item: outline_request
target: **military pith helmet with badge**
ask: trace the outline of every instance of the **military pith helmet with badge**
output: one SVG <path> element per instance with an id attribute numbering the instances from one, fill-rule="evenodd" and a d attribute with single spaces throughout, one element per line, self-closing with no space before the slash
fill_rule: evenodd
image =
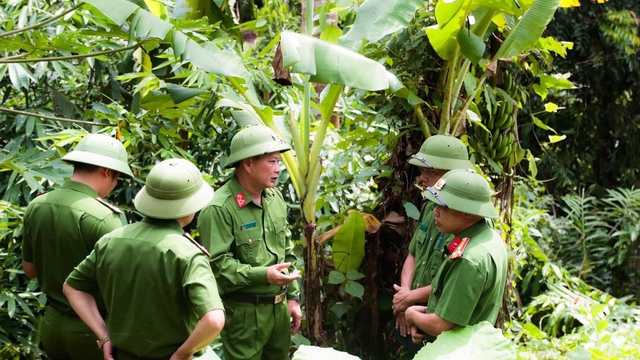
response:
<path id="1" fill-rule="evenodd" d="M 497 218 L 498 214 L 491 200 L 492 192 L 489 184 L 484 177 L 468 169 L 455 169 L 447 172 L 433 187 L 429 187 L 425 193 L 427 199 L 441 206 L 469 214 L 475 215 L 486 218 Z"/>
<path id="2" fill-rule="evenodd" d="M 410 164 L 421 167 L 431 168 L 444 170 L 463 169 L 473 169 L 473 165 L 468 159 L 468 150 L 464 143 L 455 137 L 448 135 L 433 135 L 425 140 L 417 154 L 413 155 L 409 161 Z"/>
<path id="3" fill-rule="evenodd" d="M 63 157 L 62 160 L 71 163 L 83 163 L 106 168 L 117 171 L 123 175 L 132 178 L 134 177 L 128 164 L 128 156 L 123 144 L 115 138 L 102 134 L 88 134 L 78 143 L 75 149 Z"/>
<path id="4" fill-rule="evenodd" d="M 272 153 L 289 151 L 291 148 L 286 141 L 279 137 L 273 130 L 266 126 L 262 125 L 253 125 L 240 130 L 232 139 L 230 148 L 230 155 L 225 163 L 224 168 L 230 167 L 242 160 L 256 156 Z"/>
<path id="5" fill-rule="evenodd" d="M 137 210 L 147 216 L 160 219 L 176 219 L 193 214 L 205 207 L 212 200 L 214 192 L 210 185 L 204 180 L 201 173 L 195 165 L 184 159 L 173 158 L 161 162 L 154 166 L 149 173 L 144 186 L 137 194 L 134 200 L 134 204 Z"/>

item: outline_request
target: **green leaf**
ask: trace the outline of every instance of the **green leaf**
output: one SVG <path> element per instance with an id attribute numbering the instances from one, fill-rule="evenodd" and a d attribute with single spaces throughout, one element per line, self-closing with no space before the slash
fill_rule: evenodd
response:
<path id="1" fill-rule="evenodd" d="M 550 143 L 554 143 L 562 141 L 566 139 L 566 135 L 550 135 L 549 138 Z"/>
<path id="2" fill-rule="evenodd" d="M 361 299 L 364 294 L 364 287 L 360 284 L 354 281 L 348 281 L 345 285 L 345 292 L 353 296 Z"/>
<path id="3" fill-rule="evenodd" d="M 354 269 L 349 269 L 346 275 L 346 278 L 349 280 L 354 280 L 352 281 L 358 280 L 364 278 L 364 274 L 363 274 L 358 271 Z"/>
<path id="4" fill-rule="evenodd" d="M 136 5 L 131 2 L 123 0 L 112 0 L 108 1 L 98 0 L 81 0 L 81 1 L 92 5 L 98 9 L 99 11 L 110 19 L 116 24 L 120 26 L 123 25 L 130 15 L 140 8 Z"/>
<path id="5" fill-rule="evenodd" d="M 339 271 L 334 270 L 329 273 L 328 280 L 329 284 L 342 284 L 346 279 L 345 275 Z"/>
<path id="6" fill-rule="evenodd" d="M 493 59 L 512 58 L 525 52 L 532 48 L 537 42 L 547 25 L 551 20 L 561 0 L 537 0 L 525 13 L 521 19 L 515 25 L 494 57 Z"/>
<path id="7" fill-rule="evenodd" d="M 364 250 L 365 240 L 365 229 L 366 227 L 364 219 L 360 213 L 355 211 L 351 212 L 338 232 L 334 237 L 331 247 L 336 270 L 346 274 L 349 269 L 359 269 L 365 254 Z"/>
<path id="8" fill-rule="evenodd" d="M 178 104 L 189 99 L 207 92 L 209 91 L 197 89 L 192 88 L 188 88 L 173 84 L 169 84 L 167 87 L 167 91 L 171 97 L 171 98 L 175 104 Z"/>
<path id="9" fill-rule="evenodd" d="M 359 8 L 355 20 L 347 34 L 339 38 L 339 44 L 347 48 L 357 51 L 361 49 L 364 40 L 371 42 L 375 42 L 387 35 L 395 32 L 408 26 L 410 21 L 414 18 L 416 10 L 422 5 L 422 0 L 366 0 Z"/>
<path id="10" fill-rule="evenodd" d="M 552 102 L 547 102 L 549 103 L 545 103 L 545 111 L 548 112 L 552 112 L 556 113 L 559 108 L 560 107 L 556 104 Z"/>
<path id="11" fill-rule="evenodd" d="M 428 343 L 415 355 L 414 360 L 443 360 L 476 359 L 507 360 L 513 360 L 517 359 L 515 351 L 510 341 L 505 338 L 501 331 L 495 328 L 488 321 L 484 321 L 472 326 L 457 327 L 452 330 L 441 333 L 433 343 Z"/>
<path id="12" fill-rule="evenodd" d="M 575 88 L 574 84 L 567 78 L 572 74 L 554 74 L 552 75 L 542 75 L 540 78 L 540 85 L 548 89 L 571 89 Z"/>
<path id="13" fill-rule="evenodd" d="M 536 159 L 532 152 L 530 150 L 526 150 L 526 154 L 529 165 L 529 172 L 534 179 L 537 175 L 537 170 Z M 521 150 L 523 149 L 518 149 Z"/>
<path id="14" fill-rule="evenodd" d="M 440 57 L 445 60 L 451 60 L 451 56 L 454 50 L 458 45 L 457 40 L 457 35 L 462 28 L 466 20 L 467 13 L 466 13 L 465 9 L 458 11 L 453 18 L 443 26 L 443 25 L 438 24 L 427 27 L 425 31 L 432 46 Z M 444 3 L 443 1 L 439 1 L 437 7 Z"/>
<path id="15" fill-rule="evenodd" d="M 135 13 L 130 25 L 132 36 L 140 40 L 151 38 L 157 38 L 172 42 L 175 56 L 187 60 L 200 69 L 214 74 L 242 78 L 249 78 L 248 73 L 242 62 L 242 58 L 230 51 L 220 49 L 213 43 L 198 44 L 183 33 L 179 31 L 170 23 L 160 19 L 149 12 L 126 0 L 111 0 L 107 1 L 95 0 L 80 0 L 96 7 L 102 13 L 118 25 L 123 25 L 130 16 Z"/>
<path id="16" fill-rule="evenodd" d="M 418 209 L 413 203 L 409 202 L 405 202 L 403 205 L 407 214 L 408 217 L 413 219 L 418 220 L 420 215 L 420 211 Z"/>
<path id="17" fill-rule="evenodd" d="M 389 89 L 393 80 L 397 81 L 394 75 L 390 73 L 380 64 L 353 51 L 338 45 L 318 39 L 314 37 L 295 33 L 284 30 L 281 34 L 281 48 L 284 67 L 291 67 L 292 72 L 311 75 L 310 82 L 333 84 L 340 84 L 371 91 Z"/>
<path id="18" fill-rule="evenodd" d="M 485 52 L 486 46 L 482 38 L 470 31 L 469 29 L 463 28 L 458 33 L 456 38 L 461 51 L 473 64 L 478 64 Z"/>
<path id="19" fill-rule="evenodd" d="M 533 123 L 538 127 L 545 130 L 551 131 L 554 133 L 556 133 L 556 131 L 543 122 L 538 118 L 537 117 L 533 117 Z"/>
<path id="20" fill-rule="evenodd" d="M 527 323 L 523 325 L 523 332 L 528 335 L 534 338 L 539 339 L 543 339 L 547 337 L 547 335 L 532 323 Z"/>
<path id="21" fill-rule="evenodd" d="M 466 15 L 467 11 L 467 7 L 469 0 L 445 0 L 443 1 L 438 1 L 436 5 L 435 14 L 436 20 L 439 26 L 442 27 L 446 26 L 455 17 L 460 15 L 461 13 Z M 464 6 L 464 8 L 461 12 L 461 10 Z"/>
<path id="22" fill-rule="evenodd" d="M 328 359 L 335 360 L 360 360 L 360 358 L 341 351 L 336 350 L 332 348 L 324 348 L 315 346 L 301 345 L 297 351 L 293 355 L 292 360 L 324 360 Z"/>
<path id="23" fill-rule="evenodd" d="M 338 317 L 336 318 L 340 318 L 352 308 L 348 305 L 343 303 L 338 302 L 331 307 L 332 312 Z"/>
<path id="24" fill-rule="evenodd" d="M 509 15 L 518 16 L 522 14 L 525 10 L 530 8 L 531 6 L 536 0 L 474 0 L 473 5 L 477 8 L 479 7 L 492 9 L 502 13 L 505 13 Z"/>

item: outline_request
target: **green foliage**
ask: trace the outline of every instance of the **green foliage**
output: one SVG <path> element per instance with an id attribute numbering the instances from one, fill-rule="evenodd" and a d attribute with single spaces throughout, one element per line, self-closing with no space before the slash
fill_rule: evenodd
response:
<path id="1" fill-rule="evenodd" d="M 20 245 L 13 236 L 20 233 L 22 227 L 23 209 L 5 201 L 0 201 L 0 268 L 1 272 L 0 281 L 0 356 L 4 359 L 37 358 L 43 353 L 39 348 L 38 329 L 39 317 L 44 307 L 45 295 L 37 291 L 37 280 L 26 280 L 21 269 Z"/>
<path id="2" fill-rule="evenodd" d="M 554 61 L 555 70 L 561 74 L 571 74 L 571 80 L 577 88 L 570 91 L 558 90 L 549 92 L 549 99 L 565 109 L 557 112 L 540 113 L 537 117 L 561 134 L 567 135 L 571 140 L 553 144 L 543 141 L 542 129 L 526 128 L 521 130 L 524 147 L 530 147 L 539 158 L 540 179 L 554 179 L 548 185 L 549 191 L 559 196 L 567 191 L 575 191 L 581 187 L 599 186 L 603 188 L 628 187 L 636 185 L 640 167 L 636 154 L 640 151 L 636 140 L 639 136 L 640 108 L 637 89 L 640 84 L 640 64 L 637 53 L 640 48 L 639 43 L 637 16 L 640 12 L 640 2 L 625 0 L 599 4 L 583 2 L 580 8 L 563 9 L 556 14 L 556 20 L 549 25 L 549 33 L 559 39 L 569 39 L 574 42 L 573 50 L 568 52 L 565 58 Z M 539 99 L 533 99 L 534 109 Z"/>
<path id="3" fill-rule="evenodd" d="M 604 241 L 607 233 L 609 239 L 619 236 L 613 228 L 637 224 L 637 191 L 623 189 L 611 190 L 605 198 L 573 195 L 565 196 L 563 208 L 553 211 L 555 206 L 551 196 L 540 196 L 540 189 L 533 191 L 518 187 L 513 219 L 514 251 L 514 283 L 520 296 L 511 300 L 525 306 L 512 308 L 512 319 L 507 328 L 506 333 L 518 347 L 519 359 L 634 359 L 640 355 L 640 310 L 635 303 L 629 301 L 629 296 L 617 299 L 593 286 L 602 277 L 609 276 L 608 281 L 615 284 L 622 280 L 615 277 L 613 269 L 622 265 L 621 273 L 632 272 L 625 261 L 619 262 L 618 257 L 622 253 L 626 254 L 626 249 L 612 250 L 616 243 L 623 244 L 631 232 L 620 232 L 620 239 L 608 243 Z M 590 260 L 589 273 L 580 273 L 586 257 Z M 628 286 L 625 295 L 637 289 L 637 285 Z M 608 290 L 619 291 L 622 285 L 614 285 Z M 592 233 L 597 234 L 587 241 L 582 241 Z M 575 275 L 583 275 L 583 280 Z"/>

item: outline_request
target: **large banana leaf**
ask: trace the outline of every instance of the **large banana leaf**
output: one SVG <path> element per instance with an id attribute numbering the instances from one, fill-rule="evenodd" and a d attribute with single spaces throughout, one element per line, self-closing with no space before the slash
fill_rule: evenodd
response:
<path id="1" fill-rule="evenodd" d="M 349 49 L 317 38 L 288 31 L 282 31 L 280 43 L 284 67 L 290 67 L 292 72 L 310 75 L 310 82 L 330 84 L 340 84 L 366 90 L 373 91 L 388 89 L 400 97 L 407 99 L 411 105 L 424 102 L 410 91 L 391 73 L 381 64 Z"/>
<path id="2" fill-rule="evenodd" d="M 516 24 L 496 54 L 494 59 L 507 58 L 511 58 L 531 49 L 538 40 L 549 22 L 550 22 L 561 1 L 562 0 L 537 0 L 525 13 L 521 19 Z"/>
<path id="3" fill-rule="evenodd" d="M 131 15 L 134 15 L 130 24 L 130 31 L 133 37 L 140 40 L 150 38 L 157 38 L 172 42 L 176 56 L 180 56 L 202 70 L 218 75 L 248 78 L 248 73 L 240 57 L 234 53 L 220 49 L 211 43 L 204 47 L 189 38 L 183 33 L 175 29 L 172 24 L 163 20 L 134 4 L 125 0 L 80 0 L 92 5 L 118 25 L 123 25 Z"/>
<path id="4" fill-rule="evenodd" d="M 353 211 L 348 216 L 343 225 L 333 239 L 332 246 L 332 253 L 335 269 L 346 274 L 348 270 L 354 269 L 355 270 L 359 269 L 365 254 L 365 234 L 366 224 L 362 215 L 358 211 Z"/>
<path id="5" fill-rule="evenodd" d="M 339 38 L 340 45 L 359 52 L 365 39 L 371 42 L 375 42 L 387 35 L 407 27 L 409 23 L 414 16 L 416 11 L 422 4 L 422 0 L 366 0 L 359 8 L 354 23 L 346 35 Z"/>
<path id="6" fill-rule="evenodd" d="M 453 6 L 455 3 L 447 3 L 440 0 L 436 6 L 436 14 L 440 13 L 439 18 L 443 20 L 446 24 L 436 24 L 426 28 L 426 33 L 430 43 L 439 56 L 445 60 L 451 60 L 451 57 L 457 45 L 457 35 L 464 25 L 467 17 L 468 5 L 471 0 L 457 0 L 458 6 Z M 439 11 L 439 7 L 444 9 Z"/>
<path id="7" fill-rule="evenodd" d="M 457 327 L 450 331 L 446 331 L 439 335 L 433 343 L 428 343 L 418 352 L 414 358 L 416 360 L 453 360 L 464 359 L 487 360 L 513 360 L 517 359 L 516 353 L 510 341 L 505 338 L 501 331 L 495 328 L 488 321 L 483 321 L 476 325 L 463 327 Z"/>
<path id="8" fill-rule="evenodd" d="M 341 351 L 336 350 L 332 348 L 325 348 L 314 346 L 305 345 L 301 345 L 298 349 L 293 356 L 293 360 L 324 360 L 328 359 L 335 360 L 360 360 L 360 358 Z"/>

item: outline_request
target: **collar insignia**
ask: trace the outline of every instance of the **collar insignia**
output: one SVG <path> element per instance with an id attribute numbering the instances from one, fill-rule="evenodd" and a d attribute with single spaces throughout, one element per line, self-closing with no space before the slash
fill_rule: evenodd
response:
<path id="1" fill-rule="evenodd" d="M 240 192 L 235 196 L 235 200 L 239 208 L 243 208 L 247 203 L 244 196 L 242 192 Z"/>
<path id="2" fill-rule="evenodd" d="M 459 239 L 461 238 L 455 238 L 457 239 L 453 242 L 456 243 L 457 242 L 455 249 L 456 250 L 453 250 L 450 257 L 449 256 L 449 260 L 454 260 L 459 258 L 462 257 L 464 251 L 470 240 L 471 239 L 467 237 L 461 240 Z M 453 245 L 453 243 L 452 244 L 449 245 Z"/>

